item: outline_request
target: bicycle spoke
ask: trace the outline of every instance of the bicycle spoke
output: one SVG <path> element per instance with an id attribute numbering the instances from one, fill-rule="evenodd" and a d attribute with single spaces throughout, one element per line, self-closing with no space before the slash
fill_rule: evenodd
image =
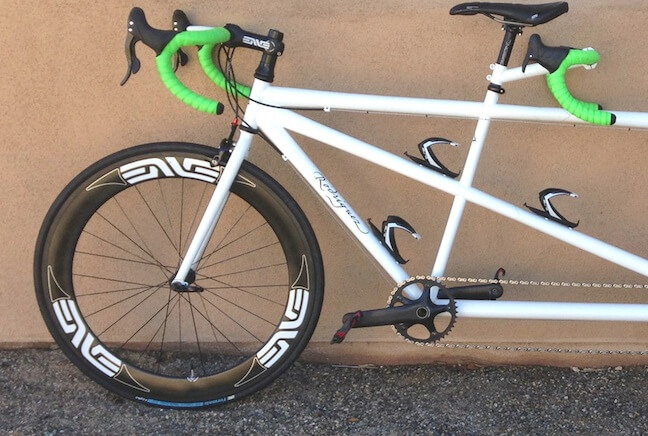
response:
<path id="1" fill-rule="evenodd" d="M 268 225 L 268 223 L 264 221 L 263 223 L 252 229 L 248 231 L 242 235 L 224 245 L 221 246 L 214 250 L 215 251 L 211 254 L 214 254 L 219 251 L 220 251 L 236 242 L 249 235 L 261 228 Z"/>
<path id="2" fill-rule="evenodd" d="M 263 317 L 252 312 L 226 298 L 223 297 L 211 291 L 208 291 L 210 294 L 225 301 L 230 304 L 242 310 L 271 325 L 275 327 L 276 323 L 268 320 Z"/>
<path id="3" fill-rule="evenodd" d="M 230 257 L 229 258 L 212 263 L 212 264 L 201 267 L 202 270 L 209 268 L 216 265 L 224 263 L 231 260 L 239 258 L 248 254 L 250 254 L 261 250 L 275 245 L 279 244 L 279 241 L 278 241 L 262 246 L 258 248 L 252 249 L 246 252 Z"/>
<path id="4" fill-rule="evenodd" d="M 217 306 L 206 298 L 207 303 L 208 303 L 236 324 L 253 337 L 260 342 L 264 342 L 252 333 L 237 321 L 224 312 Z M 196 312 L 204 318 L 206 322 L 207 322 L 219 331 L 220 334 L 224 336 L 227 341 L 238 350 L 241 355 L 244 356 L 244 354 L 234 343 L 229 340 L 230 339 L 212 323 L 209 320 L 205 315 L 200 312 L 200 310 L 196 309 Z M 183 299 L 187 302 L 187 298 L 182 294 L 180 294 Z"/>
<path id="5" fill-rule="evenodd" d="M 159 286 L 145 298 L 137 304 L 134 306 L 124 314 L 105 329 L 100 333 L 96 336 L 101 336 L 107 331 L 124 318 L 134 310 L 155 294 L 161 289 L 161 286 Z"/>
<path id="6" fill-rule="evenodd" d="M 163 323 L 164 323 L 163 333 L 158 356 L 158 363 L 156 372 L 160 373 L 160 362 L 162 355 L 166 333 L 167 323 L 169 316 L 173 309 L 169 310 L 169 304 L 171 300 L 171 290 L 169 287 L 168 295 L 167 306 L 166 304 L 167 309 Z M 181 299 L 179 297 L 176 303 L 179 304 Z M 173 307 L 175 307 L 175 303 Z"/>
<path id="7" fill-rule="evenodd" d="M 161 182 L 160 179 L 157 179 L 157 184 L 164 206 L 166 213 L 167 220 L 168 220 L 172 235 L 175 233 L 173 227 L 172 221 L 170 215 L 169 209 L 161 186 Z M 177 246 L 180 247 L 180 244 Z"/>
<path id="8" fill-rule="evenodd" d="M 224 245 L 219 245 L 215 248 L 213 250 L 209 255 L 201 259 L 201 261 L 205 261 L 218 252 L 238 241 L 259 229 L 267 225 L 267 222 L 263 222 L 263 223 L 256 227 L 248 231 L 231 241 Z M 221 244 L 225 240 L 228 235 L 231 234 L 231 229 L 226 236 L 221 240 Z"/>
<path id="9" fill-rule="evenodd" d="M 183 299 L 181 298 L 179 302 L 178 311 L 178 318 L 179 334 L 178 338 L 180 339 L 178 341 L 179 345 L 179 351 L 182 352 L 182 325 L 181 308 L 181 304 Z M 178 295 L 182 296 L 182 293 Z"/>
<path id="10" fill-rule="evenodd" d="M 113 256 L 102 254 L 87 252 L 81 251 L 77 251 L 76 254 L 81 254 L 90 256 L 110 259 L 122 261 L 135 263 L 149 265 L 157 267 L 162 266 L 153 262 L 140 260 L 135 260 Z"/>
<path id="11" fill-rule="evenodd" d="M 169 313 L 174 309 L 177 304 L 179 300 L 175 294 L 174 297 L 168 299 L 167 304 L 162 308 L 166 308 L 166 312 L 165 317 L 160 324 L 145 348 L 144 351 L 148 351 L 155 338 L 160 331 L 165 327 L 168 316 Z M 170 304 L 171 300 L 175 300 L 173 306 L 169 309 Z M 164 341 L 164 332 L 163 330 L 162 341 L 162 345 Z M 170 298 L 170 293 L 169 296 Z"/>
<path id="12" fill-rule="evenodd" d="M 89 278 L 94 278 L 94 279 L 107 281 L 119 283 L 123 283 L 142 286 L 149 287 L 153 287 L 157 285 L 154 285 L 141 283 L 128 281 L 124 280 L 114 279 L 103 277 L 91 275 L 82 274 L 78 273 L 73 273 L 73 277 L 74 276 Z M 161 282 L 164 283 L 166 282 Z"/>
<path id="13" fill-rule="evenodd" d="M 156 214 L 153 211 L 148 202 L 142 194 L 138 186 L 136 184 L 134 187 L 145 205 L 162 231 L 165 235 L 167 239 L 171 244 L 180 257 L 181 255 L 179 248 L 175 244 L 164 227 L 162 225 Z"/>
<path id="14" fill-rule="evenodd" d="M 144 246 L 149 251 L 147 252 L 152 253 L 152 251 L 141 234 L 139 232 L 132 221 L 129 216 L 124 209 L 119 201 L 116 197 L 113 197 L 114 200 L 127 220 L 142 242 Z M 151 256 L 157 263 L 161 265 L 161 262 L 151 254 Z"/>
<path id="15" fill-rule="evenodd" d="M 155 312 L 153 316 L 152 316 L 140 327 L 124 342 L 118 348 L 118 350 L 122 350 L 127 343 L 133 338 L 160 313 L 161 313 L 163 309 L 168 306 L 170 302 L 168 302 Z M 153 336 L 153 340 L 159 329 L 159 327 L 158 329 Z M 148 344 L 147 347 L 148 349 Z"/>
<path id="16" fill-rule="evenodd" d="M 218 250 L 220 246 L 227 237 L 228 235 L 232 234 L 233 231 L 251 207 L 249 204 L 248 206 L 238 218 L 235 222 L 230 228 L 230 229 L 224 232 L 225 233 L 221 240 L 216 244 L 216 248 L 210 254 L 205 257 L 204 255 L 199 259 L 198 268 L 200 267 L 200 263 L 208 259 Z"/>
<path id="17" fill-rule="evenodd" d="M 139 290 L 152 287 L 153 286 L 138 286 L 140 287 L 125 288 L 113 290 L 105 291 L 93 292 L 91 293 L 79 294 L 75 292 L 75 298 L 83 297 L 100 295 L 107 294 L 122 292 L 126 292 L 130 291 Z"/>
<path id="18" fill-rule="evenodd" d="M 197 311 L 210 325 L 214 329 L 225 338 L 226 341 L 236 349 L 241 356 L 245 357 L 245 355 L 227 336 L 214 324 L 204 315 L 198 310 Z M 180 294 L 183 298 L 186 302 L 186 297 L 183 296 L 183 294 Z M 207 302 L 209 302 L 208 299 Z"/>
<path id="19" fill-rule="evenodd" d="M 84 229 L 83 232 L 107 244 L 123 251 L 145 262 L 148 262 L 148 260 L 132 252 L 125 249 L 124 248 L 102 238 Z M 157 260 L 149 253 L 138 246 L 141 250 L 153 260 L 157 264 Z"/>
<path id="20" fill-rule="evenodd" d="M 120 300 L 102 308 L 102 309 L 97 310 L 86 315 L 86 318 L 88 318 L 107 309 L 111 307 L 113 307 L 121 303 L 133 298 L 146 292 L 153 288 L 158 287 L 158 288 L 162 286 L 164 282 L 156 286 L 154 284 L 153 286 L 149 286 L 148 288 L 136 293 L 132 295 L 130 295 Z"/>
<path id="21" fill-rule="evenodd" d="M 181 182 L 181 193 L 180 214 L 180 232 L 178 248 L 178 253 L 181 258 L 182 256 L 181 248 L 182 246 L 182 233 L 183 223 L 184 201 L 184 179 L 182 179 Z"/>
<path id="22" fill-rule="evenodd" d="M 226 277 L 247 272 L 270 268 L 278 266 L 286 265 L 288 263 L 284 262 L 282 263 L 272 264 L 264 266 L 251 268 L 243 270 L 240 270 L 223 274 L 207 277 L 211 279 L 216 279 L 222 277 Z"/>
<path id="23" fill-rule="evenodd" d="M 215 330 L 213 326 L 213 323 L 210 316 L 205 303 L 205 299 L 203 298 L 202 294 L 199 294 L 206 316 L 207 314 L 209 325 L 210 323 L 212 333 L 214 336 L 214 338 L 217 343 L 219 342 Z"/>
<path id="24" fill-rule="evenodd" d="M 200 279 L 204 279 L 207 280 L 211 280 L 217 283 L 224 285 L 228 288 L 234 289 L 261 299 L 283 307 L 284 303 L 277 302 L 254 293 L 248 291 L 240 287 L 236 286 L 230 284 L 214 278 L 208 277 L 204 277 Z M 209 288 L 203 288 L 206 289 L 211 289 Z"/>
<path id="25" fill-rule="evenodd" d="M 204 203 L 203 202 L 204 196 L 209 185 L 205 184 L 199 200 L 198 200 L 195 212 L 194 212 L 192 221 L 187 232 L 188 236 L 193 234 L 192 231 L 193 228 L 195 223 L 198 216 L 198 212 L 200 208 L 200 205 Z M 181 241 L 180 245 L 180 249 L 183 254 L 185 251 Z M 180 230 L 181 234 L 180 237 L 182 242 L 182 226 Z M 185 242 L 189 241 L 189 237 Z"/>
<path id="26" fill-rule="evenodd" d="M 161 261 L 160 263 L 150 252 L 143 248 L 131 238 L 127 235 L 120 229 L 107 219 L 99 212 L 95 214 L 100 217 L 110 225 L 121 234 L 134 244 L 141 250 L 145 253 L 155 262 L 160 265 L 161 265 Z"/>
<path id="27" fill-rule="evenodd" d="M 204 362 L 202 351 L 200 344 L 200 341 L 196 324 L 194 312 L 194 306 L 191 300 L 191 296 L 189 293 L 187 297 L 190 307 L 190 311 L 194 328 L 194 332 L 196 337 L 196 342 L 198 350 L 201 366 L 203 371 L 203 375 L 206 375 L 205 367 Z"/>
<path id="28" fill-rule="evenodd" d="M 286 288 L 290 286 L 287 284 L 272 284 L 270 285 L 239 285 L 241 289 L 244 288 L 271 288 L 275 287 L 280 288 Z M 239 289 L 239 287 L 231 286 L 218 286 L 214 287 L 203 287 L 203 289 L 217 290 L 222 289 Z"/>
<path id="29" fill-rule="evenodd" d="M 217 344 L 220 342 L 216 334 L 216 330 L 211 319 L 211 317 L 208 310 L 205 302 L 205 298 L 203 298 L 202 294 L 198 294 L 202 303 L 203 308 L 206 315 L 208 319 L 208 322 L 210 325 L 213 336 L 216 343 Z M 218 353 L 215 355 L 218 356 L 219 360 L 222 362 L 226 362 L 222 354 Z"/>

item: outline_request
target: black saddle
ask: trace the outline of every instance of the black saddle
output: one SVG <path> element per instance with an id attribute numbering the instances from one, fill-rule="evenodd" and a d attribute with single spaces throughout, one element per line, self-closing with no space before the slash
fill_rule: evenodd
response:
<path id="1" fill-rule="evenodd" d="M 464 3 L 454 6 L 450 11 L 450 15 L 471 15 L 482 14 L 498 21 L 521 26 L 534 26 L 545 23 L 567 12 L 568 8 L 568 2 L 557 2 L 541 4 L 526 4 L 496 3 L 477 2 L 473 3 Z"/>

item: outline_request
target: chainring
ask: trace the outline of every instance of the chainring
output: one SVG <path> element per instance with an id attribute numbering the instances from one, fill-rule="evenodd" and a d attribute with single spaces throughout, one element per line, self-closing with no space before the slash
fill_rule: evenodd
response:
<path id="1" fill-rule="evenodd" d="M 422 313 L 426 307 L 429 315 L 424 317 L 420 321 L 411 323 L 398 323 L 393 325 L 396 333 L 408 341 L 422 345 L 427 345 L 438 341 L 449 333 L 456 322 L 457 312 L 455 301 L 444 286 L 430 277 L 416 276 L 406 280 L 394 288 L 388 300 L 388 307 L 395 307 L 404 305 L 417 304 L 422 306 Z M 423 287 L 422 296 L 415 300 L 411 300 L 404 296 L 403 290 L 411 285 L 419 285 Z M 430 290 L 435 287 L 445 295 L 442 299 L 449 300 L 447 304 L 441 305 L 433 303 L 429 297 Z"/>

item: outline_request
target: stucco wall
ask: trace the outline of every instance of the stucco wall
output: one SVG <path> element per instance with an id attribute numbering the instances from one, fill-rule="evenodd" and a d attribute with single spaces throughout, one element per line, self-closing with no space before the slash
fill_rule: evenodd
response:
<path id="1" fill-rule="evenodd" d="M 132 2 L 27 1 L 3 0 L 0 39 L 3 49 L 0 117 L 3 148 L 0 174 L 3 190 L 1 266 L 0 343 L 9 346 L 50 342 L 33 294 L 32 271 L 33 249 L 39 226 L 51 202 L 70 179 L 98 158 L 133 144 L 164 140 L 179 140 L 218 145 L 232 113 L 217 117 L 194 112 L 169 94 L 156 76 L 153 53 L 139 46 L 142 69 L 123 89 L 118 85 L 126 69 L 123 48 L 125 21 Z M 480 101 L 484 96 L 489 65 L 496 59 L 502 35 L 500 26 L 483 17 L 450 17 L 447 12 L 454 2 L 430 0 L 353 2 L 224 2 L 139 0 L 153 26 L 169 28 L 172 11 L 181 7 L 196 24 L 219 25 L 230 22 L 263 34 L 271 27 L 284 31 L 286 48 L 276 70 L 277 85 L 354 92 Z M 477 187 L 515 204 L 534 203 L 541 189 L 560 186 L 578 193 L 580 198 L 560 203 L 565 215 L 581 221 L 578 229 L 644 257 L 648 256 L 646 133 L 617 129 L 494 122 L 475 182 Z M 258 141 L 250 159 L 263 166 L 297 198 L 311 220 L 324 254 L 327 283 L 324 310 L 310 350 L 310 357 L 333 360 L 409 362 L 458 357 L 494 362 L 549 362 L 570 364 L 580 357 L 463 352 L 414 347 L 400 342 L 389 327 L 353 331 L 345 345 L 336 348 L 326 345 L 347 311 L 383 307 L 393 286 L 351 240 L 276 153 Z M 648 8 L 642 1 L 575 1 L 567 14 L 518 38 L 511 65 L 520 65 L 530 34 L 539 32 L 547 44 L 597 47 L 603 58 L 595 71 L 571 71 L 569 82 L 574 95 L 601 102 L 607 109 L 646 110 L 645 95 L 648 90 L 646 31 Z M 503 266 L 511 279 L 629 283 L 647 283 L 646 279 L 477 207 L 468 205 L 447 274 L 465 277 L 490 277 Z M 361 216 L 380 223 L 389 213 L 405 217 L 423 236 L 422 241 L 398 239 L 410 274 L 429 274 L 452 198 L 300 137 L 300 142 Z M 460 319 L 448 340 L 502 344 L 546 344 L 562 347 L 644 349 L 648 330 L 647 324 L 498 321 Z M 415 151 L 420 140 L 436 135 L 460 142 L 463 147 L 441 154 L 448 168 L 462 167 L 476 122 L 450 119 L 338 113 L 316 114 L 312 117 L 397 154 Z M 637 290 L 506 288 L 506 299 L 546 299 L 630 302 L 646 301 Z M 542 78 L 510 84 L 500 102 L 556 107 Z M 206 94 L 216 95 L 194 61 L 180 72 L 192 87 Z M 236 76 L 249 84 L 258 55 L 239 51 Z"/>

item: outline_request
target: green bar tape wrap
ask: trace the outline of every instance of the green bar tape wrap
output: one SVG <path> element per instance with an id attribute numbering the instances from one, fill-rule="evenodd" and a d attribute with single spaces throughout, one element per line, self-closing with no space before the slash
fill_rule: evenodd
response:
<path id="1" fill-rule="evenodd" d="M 599 54 L 593 50 L 585 50 L 571 49 L 557 70 L 547 76 L 547 83 L 549 88 L 557 101 L 566 111 L 580 119 L 592 124 L 607 126 L 614 124 L 616 119 L 614 115 L 607 111 L 601 110 L 598 104 L 578 100 L 571 95 L 567 87 L 565 80 L 565 75 L 568 69 L 574 65 L 592 65 L 597 63 L 600 58 Z"/>
<path id="2" fill-rule="evenodd" d="M 199 61 L 206 75 L 218 86 L 227 92 L 227 83 L 225 77 L 218 67 L 214 63 L 212 55 L 213 51 L 216 46 L 215 44 L 206 44 L 199 50 L 198 55 Z M 246 86 L 236 83 L 236 89 L 238 94 L 243 96 L 249 99 L 250 93 L 250 88 Z"/>
<path id="3" fill-rule="evenodd" d="M 213 114 L 222 114 L 224 107 L 220 102 L 200 95 L 190 90 L 177 78 L 173 69 L 172 62 L 173 55 L 182 47 L 199 45 L 218 44 L 230 40 L 230 33 L 224 28 L 220 27 L 207 30 L 199 31 L 187 31 L 179 33 L 171 40 L 156 59 L 158 69 L 161 79 L 170 92 L 182 101 L 192 107 L 201 111 Z"/>

